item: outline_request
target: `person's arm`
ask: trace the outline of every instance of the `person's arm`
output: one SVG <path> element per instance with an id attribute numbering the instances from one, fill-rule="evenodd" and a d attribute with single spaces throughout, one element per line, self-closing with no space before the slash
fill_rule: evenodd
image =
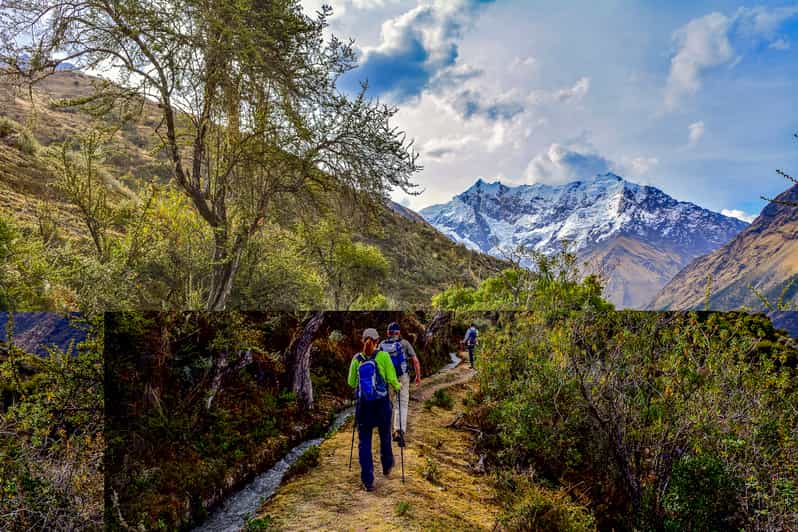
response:
<path id="1" fill-rule="evenodd" d="M 414 367 L 415 375 L 414 383 L 417 385 L 420 384 L 421 376 L 421 368 L 420 361 L 412 345 L 408 340 L 404 339 L 403 338 L 402 343 L 403 348 L 407 354 L 408 358 L 412 361 Z"/>
<path id="2" fill-rule="evenodd" d="M 401 385 L 399 381 L 392 361 L 388 353 L 381 351 L 376 355 L 375 360 L 381 375 L 385 381 L 397 391 L 401 390 Z"/>
<path id="3" fill-rule="evenodd" d="M 420 362 L 418 358 L 419 357 L 413 357 L 412 360 L 414 365 L 415 375 L 414 384 L 419 385 L 421 381 L 421 376 L 422 372 Z"/>
<path id="4" fill-rule="evenodd" d="M 357 373 L 360 364 L 356 357 L 353 357 L 350 365 L 348 377 L 348 385 L 353 388 L 357 388 L 358 382 L 358 377 Z"/>

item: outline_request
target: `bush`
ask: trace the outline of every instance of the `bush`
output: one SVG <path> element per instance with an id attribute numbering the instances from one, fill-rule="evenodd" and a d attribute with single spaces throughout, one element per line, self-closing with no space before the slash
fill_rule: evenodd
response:
<path id="1" fill-rule="evenodd" d="M 740 508 L 738 493 L 741 483 L 731 475 L 722 462 L 713 455 L 683 456 L 674 466 L 669 489 L 664 499 L 664 508 L 669 515 L 665 523 L 666 530 L 713 530 L 735 528 L 742 528 L 742 524 L 734 522 Z"/>
<path id="2" fill-rule="evenodd" d="M 425 408 L 430 408 L 434 406 L 440 407 L 448 410 L 452 408 L 453 404 L 453 400 L 449 394 L 447 393 L 445 389 L 437 389 L 434 393 L 431 399 L 425 401 Z"/>
<path id="3" fill-rule="evenodd" d="M 0 138 L 5 139 L 8 144 L 14 146 L 22 152 L 28 155 L 34 155 L 39 151 L 41 147 L 31 132 L 27 128 L 16 122 L 6 117 L 0 117 Z"/>
<path id="4" fill-rule="evenodd" d="M 530 483 L 520 494 L 511 498 L 511 502 L 500 515 L 498 519 L 499 529 L 506 532 L 525 531 L 544 531 L 553 530 L 579 532 L 596 530 L 595 518 L 586 507 L 574 502 L 563 490 L 552 491 Z"/>

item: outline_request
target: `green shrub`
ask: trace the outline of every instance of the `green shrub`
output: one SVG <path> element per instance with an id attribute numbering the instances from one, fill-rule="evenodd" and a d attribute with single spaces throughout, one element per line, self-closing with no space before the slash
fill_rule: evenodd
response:
<path id="1" fill-rule="evenodd" d="M 738 492 L 741 483 L 728 472 L 725 466 L 718 458 L 708 455 L 688 456 L 681 458 L 674 466 L 669 488 L 663 502 L 664 509 L 668 512 L 668 518 L 665 522 L 666 530 L 711 530 L 728 529 L 734 525 L 742 525 L 733 522 L 739 507 Z"/>
<path id="2" fill-rule="evenodd" d="M 422 471 L 422 477 L 428 481 L 433 484 L 440 485 L 441 481 L 440 476 L 440 469 L 437 462 L 436 462 L 430 457 L 426 457 L 425 465 Z"/>
<path id="3" fill-rule="evenodd" d="M 407 515 L 411 507 L 410 503 L 406 501 L 399 501 L 396 506 L 395 513 L 399 517 Z"/>
<path id="4" fill-rule="evenodd" d="M 33 155 L 37 153 L 41 147 L 31 132 L 27 128 L 16 122 L 6 117 L 0 117 L 0 138 L 9 138 L 16 135 L 16 138 L 12 141 L 20 151 L 28 155 Z"/>
<path id="5" fill-rule="evenodd" d="M 243 531 L 246 532 L 259 532 L 274 529 L 274 524 L 273 519 L 269 514 L 261 518 L 257 518 L 247 517 Z"/>
<path id="6" fill-rule="evenodd" d="M 446 409 L 451 409 L 453 405 L 453 400 L 449 394 L 447 393 L 445 389 L 439 389 L 434 392 L 433 397 L 425 402 L 425 407 L 428 408 L 435 406 Z"/>
<path id="7" fill-rule="evenodd" d="M 595 518 L 586 507 L 572 501 L 568 494 L 561 490 L 554 492 L 531 483 L 508 504 L 498 519 L 499 529 L 507 532 L 524 531 L 544 531 L 553 530 L 579 532 L 596 530 Z"/>

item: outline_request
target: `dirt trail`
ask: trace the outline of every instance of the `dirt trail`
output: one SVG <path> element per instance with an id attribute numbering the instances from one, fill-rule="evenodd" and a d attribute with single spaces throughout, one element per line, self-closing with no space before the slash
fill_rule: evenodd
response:
<path id="1" fill-rule="evenodd" d="M 472 452 L 473 438 L 470 433 L 447 427 L 463 409 L 463 400 L 469 391 L 476 389 L 475 374 L 466 364 L 423 380 L 421 386 L 412 388 L 405 463 L 406 482 L 402 485 L 399 448 L 393 444 L 397 466 L 388 478 L 380 474 L 376 429 L 374 434 L 375 491 L 367 494 L 360 486 L 356 436 L 352 471 L 348 470 L 352 426 L 349 422 L 336 434 L 320 446 L 320 465 L 308 473 L 286 483 L 261 507 L 258 518 L 269 520 L 275 529 L 288 531 L 327 530 L 364 531 L 395 530 L 489 530 L 493 528 L 498 510 L 494 490 L 489 480 L 475 473 L 472 466 L 477 461 Z M 454 401 L 451 410 L 439 407 L 425 408 L 424 403 L 436 390 L 445 388 Z"/>

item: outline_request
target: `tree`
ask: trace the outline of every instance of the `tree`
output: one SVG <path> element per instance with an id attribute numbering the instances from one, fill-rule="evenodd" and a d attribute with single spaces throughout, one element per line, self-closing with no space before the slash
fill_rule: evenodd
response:
<path id="1" fill-rule="evenodd" d="M 114 79 L 115 84 L 100 84 L 96 94 L 73 104 L 103 101 L 109 105 L 144 104 L 145 96 L 156 100 L 163 119 L 156 129 L 172 167 L 173 180 L 213 232 L 213 270 L 205 307 L 211 310 L 225 309 L 246 244 L 286 198 L 304 198 L 312 206 L 320 191 L 333 190 L 369 201 L 382 199 L 394 186 L 412 193 L 411 175 L 420 169 L 410 141 L 390 123 L 397 110 L 366 98 L 364 89 L 353 98 L 341 93 L 335 86 L 339 77 L 354 66 L 353 44 L 323 37 L 331 9 L 324 6 L 314 19 L 304 14 L 298 0 L 247 0 L 232 3 L 203 0 L 144 1 L 90 0 L 71 2 L 61 0 L 0 0 L 1 62 L 6 64 L 5 74 L 31 84 L 68 62 L 81 69 L 98 71 Z"/>
<path id="2" fill-rule="evenodd" d="M 335 310 L 350 310 L 359 298 L 372 298 L 378 294 L 381 281 L 385 279 L 389 273 L 390 265 L 379 249 L 372 245 L 353 241 L 354 235 L 341 224 L 329 219 L 324 219 L 311 226 L 306 224 L 301 230 L 304 239 L 306 251 L 323 273 L 331 306 Z"/>
<path id="3" fill-rule="evenodd" d="M 310 364 L 312 345 L 325 320 L 325 311 L 317 311 L 309 314 L 302 323 L 300 332 L 294 339 L 288 349 L 286 359 L 290 373 L 291 387 L 299 405 L 304 409 L 309 410 L 313 408 L 313 390 L 310 372 Z"/>

